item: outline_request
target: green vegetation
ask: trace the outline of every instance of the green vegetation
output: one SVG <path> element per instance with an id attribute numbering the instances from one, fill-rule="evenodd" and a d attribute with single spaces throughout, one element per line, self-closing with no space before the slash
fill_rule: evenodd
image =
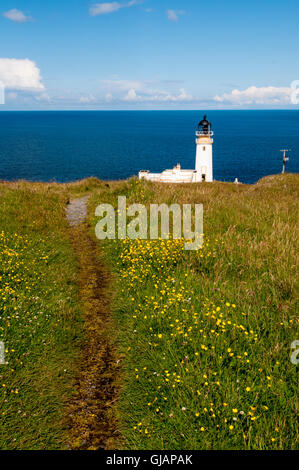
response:
<path id="1" fill-rule="evenodd" d="M 26 183 L 0 183 L 0 339 L 5 345 L 7 364 L 0 365 L 0 449 L 114 448 L 120 436 L 121 448 L 130 449 L 298 449 L 298 367 L 290 362 L 291 343 L 299 339 L 298 322 L 298 263 L 298 175 L 270 176 L 251 186 L 221 183 L 190 185 L 162 185 L 132 180 L 105 183 L 93 178 L 69 185 Z M 116 208 L 118 195 L 127 196 L 127 203 L 181 203 L 202 203 L 204 207 L 204 245 L 200 251 L 185 252 L 183 240 L 94 241 L 94 227 L 97 221 L 94 212 L 97 204 L 109 202 Z M 84 225 L 70 230 L 65 217 L 65 206 L 68 199 L 89 194 L 89 217 L 92 229 Z M 110 299 L 113 299 L 113 315 L 109 317 Z"/>
<path id="2" fill-rule="evenodd" d="M 68 238 L 65 216 L 66 192 L 61 186 L 24 183 L 0 184 L 0 216 L 1 222 L 0 243 L 0 341 L 4 342 L 6 351 L 5 358 L 8 364 L 0 366 L 0 449 L 58 449 L 66 446 L 66 425 L 64 417 L 65 401 L 72 395 L 74 378 L 75 362 L 79 352 L 82 338 L 82 321 L 80 317 L 78 290 L 76 283 L 77 266 L 72 248 Z"/>
<path id="3" fill-rule="evenodd" d="M 290 362 L 290 344 L 298 338 L 298 319 L 296 315 L 296 254 L 298 250 L 298 175 L 267 177 L 254 186 L 217 183 L 196 185 L 160 185 L 133 180 L 123 183 L 116 183 L 94 195 L 89 202 L 93 214 L 97 204 L 108 201 L 117 207 L 117 195 L 127 195 L 127 203 L 204 203 L 205 246 L 198 252 L 185 252 L 181 241 L 101 241 L 101 247 L 106 253 L 108 262 L 114 269 L 116 281 L 114 333 L 117 329 L 119 354 L 124 357 L 122 390 L 118 406 L 118 413 L 124 448 L 137 449 L 298 449 L 298 387 L 296 366 Z"/>

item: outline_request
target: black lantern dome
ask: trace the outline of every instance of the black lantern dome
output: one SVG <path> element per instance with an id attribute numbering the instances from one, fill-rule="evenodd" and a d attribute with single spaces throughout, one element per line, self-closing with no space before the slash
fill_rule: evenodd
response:
<path id="1" fill-rule="evenodd" d="M 198 125 L 198 129 L 201 133 L 205 134 L 209 134 L 211 131 L 211 127 L 212 129 L 211 123 L 207 120 L 207 116 L 205 115 L 203 119 Z"/>

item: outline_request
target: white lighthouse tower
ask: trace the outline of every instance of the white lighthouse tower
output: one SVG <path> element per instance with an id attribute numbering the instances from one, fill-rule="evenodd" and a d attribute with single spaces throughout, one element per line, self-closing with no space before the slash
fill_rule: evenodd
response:
<path id="1" fill-rule="evenodd" d="M 141 170 L 139 173 L 139 179 L 144 179 L 156 182 L 169 183 L 186 183 L 209 182 L 213 182 L 213 154 L 212 150 L 213 142 L 213 134 L 211 123 L 208 121 L 206 115 L 204 118 L 198 125 L 198 129 L 196 132 L 196 154 L 195 169 L 187 170 L 189 169 L 182 169 L 179 163 L 173 169 L 165 170 L 161 173 L 152 173 L 147 170 Z"/>
<path id="2" fill-rule="evenodd" d="M 195 166 L 196 174 L 196 182 L 213 182 L 213 137 L 214 133 L 211 129 L 211 124 L 205 115 L 204 118 L 198 125 L 198 130 L 196 133 L 196 162 Z"/>

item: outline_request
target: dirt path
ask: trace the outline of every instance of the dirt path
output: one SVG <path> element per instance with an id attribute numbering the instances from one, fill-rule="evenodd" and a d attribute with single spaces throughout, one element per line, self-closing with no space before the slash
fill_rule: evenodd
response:
<path id="1" fill-rule="evenodd" d="M 78 375 L 76 389 L 77 393 L 69 407 L 68 415 L 70 416 L 70 439 L 69 448 L 74 449 L 116 449 L 118 437 L 117 426 L 112 410 L 112 406 L 117 396 L 117 381 L 119 368 L 113 343 L 109 337 L 110 317 L 111 281 L 110 276 L 101 258 L 97 241 L 86 223 L 81 223 L 87 215 L 87 197 L 75 200 L 68 205 L 67 212 L 67 217 L 72 227 L 70 231 L 72 243 L 77 254 L 79 265 L 79 275 L 80 295 L 84 312 L 85 343 L 80 360 L 80 370 Z"/>
<path id="2" fill-rule="evenodd" d="M 67 206 L 66 209 L 66 215 L 68 220 L 71 227 L 75 226 L 79 224 L 85 220 L 87 216 L 87 207 L 88 196 L 83 197 L 72 200 Z"/>

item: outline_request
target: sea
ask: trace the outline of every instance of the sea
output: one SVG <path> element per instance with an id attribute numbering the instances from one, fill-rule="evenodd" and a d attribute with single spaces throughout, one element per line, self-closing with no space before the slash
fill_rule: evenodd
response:
<path id="1" fill-rule="evenodd" d="M 184 169 L 193 169 L 195 165 L 195 133 L 198 123 L 205 113 L 212 124 L 214 135 L 213 157 L 214 180 L 230 182 L 238 178 L 239 182 L 252 184 L 267 175 L 280 173 L 282 169 L 282 156 L 281 149 L 289 149 L 289 159 L 286 168 L 286 172 L 299 172 L 299 110 L 235 111 L 98 111 L 0 111 L 0 180 L 13 181 L 17 180 L 69 182 L 92 176 L 105 180 L 120 180 L 136 175 L 142 169 L 158 172 L 171 168 L 179 162 Z"/>

